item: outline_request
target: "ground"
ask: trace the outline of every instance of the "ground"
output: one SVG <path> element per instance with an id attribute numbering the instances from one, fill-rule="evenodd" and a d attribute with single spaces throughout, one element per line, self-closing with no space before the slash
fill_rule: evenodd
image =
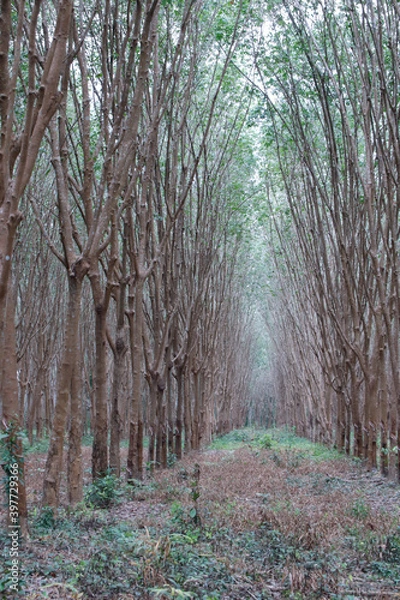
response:
<path id="1" fill-rule="evenodd" d="M 46 454 L 32 453 L 27 454 L 27 481 L 31 519 L 31 538 L 20 550 L 20 594 L 29 600 L 50 599 L 115 600 L 189 598 L 202 600 L 321 599 L 355 600 L 400 598 L 400 487 L 375 473 L 368 473 L 361 464 L 281 430 L 258 431 L 245 429 L 216 440 L 211 447 L 189 456 L 166 471 L 159 471 L 131 487 L 109 477 L 100 485 L 86 488 L 85 501 L 73 509 L 62 508 L 55 523 L 48 511 L 39 512 L 40 474 Z M 15 597 L 7 593 L 7 561 L 0 569 L 0 591 L 4 598 Z M 89 474 L 90 450 L 84 450 Z M 0 534 L 7 539 L 4 527 Z"/>

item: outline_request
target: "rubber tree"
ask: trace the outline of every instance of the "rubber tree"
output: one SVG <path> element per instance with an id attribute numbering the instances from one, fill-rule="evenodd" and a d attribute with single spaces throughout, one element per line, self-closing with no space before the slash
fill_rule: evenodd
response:
<path id="1" fill-rule="evenodd" d="M 13 342 L 15 338 L 14 307 L 10 297 L 12 292 L 11 277 L 15 236 L 23 215 L 20 210 L 20 201 L 32 174 L 45 131 L 61 100 L 59 84 L 67 58 L 67 41 L 69 36 L 73 4 L 71 0 L 61 0 L 55 11 L 50 5 L 39 0 L 34 3 L 31 9 L 22 2 L 17 6 L 12 0 L 1 2 L 0 25 L 0 237 L 0 343 L 1 351 L 0 384 L 4 421 L 13 420 L 19 424 L 16 381 L 16 350 Z M 41 27 L 41 11 L 50 13 L 55 21 L 54 31 L 42 57 L 38 48 L 38 39 Z M 23 461 L 21 447 L 15 456 L 19 466 L 21 483 L 19 495 L 21 530 L 27 532 Z M 25 23 L 27 9 L 29 13 L 29 24 Z M 10 349 L 5 347 L 9 343 L 14 345 Z"/>

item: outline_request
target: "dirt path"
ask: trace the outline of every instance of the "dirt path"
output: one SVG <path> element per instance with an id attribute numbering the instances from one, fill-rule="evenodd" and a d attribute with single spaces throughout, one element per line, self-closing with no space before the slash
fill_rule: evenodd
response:
<path id="1" fill-rule="evenodd" d="M 120 494 L 120 501 L 107 510 L 82 505 L 71 513 L 64 513 L 54 526 L 42 515 L 33 520 L 32 539 L 23 552 L 25 595 L 28 599 L 51 598 L 111 599 L 196 598 L 203 600 L 230 600 L 290 598 L 294 600 L 327 598 L 349 600 L 400 598 L 400 487 L 374 474 L 368 474 L 360 466 L 301 440 L 276 431 L 268 436 L 261 432 L 232 433 L 212 448 L 186 458 L 167 472 L 161 472 L 132 488 L 110 489 L 110 496 Z M 36 490 L 30 489 L 32 500 Z"/>

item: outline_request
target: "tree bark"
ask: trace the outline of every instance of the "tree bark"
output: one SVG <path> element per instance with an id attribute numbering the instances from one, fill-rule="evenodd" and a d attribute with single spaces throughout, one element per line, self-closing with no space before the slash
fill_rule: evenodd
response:
<path id="1" fill-rule="evenodd" d="M 7 301 L 6 308 L 2 359 L 0 363 L 0 392 L 3 407 L 2 422 L 6 427 L 9 434 L 4 442 L 13 456 L 9 458 L 18 465 L 18 523 L 22 537 L 29 538 L 27 503 L 26 494 L 24 457 L 21 433 L 21 418 L 19 409 L 17 371 L 16 342 L 15 319 L 15 304 L 10 284 L 6 297 Z M 8 469 L 12 466 L 7 464 L 4 468 Z M 8 519 L 12 513 L 8 511 Z M 10 502 L 7 497 L 7 507 Z"/>
<path id="2" fill-rule="evenodd" d="M 75 367 L 79 362 L 79 322 L 81 305 L 82 283 L 86 270 L 82 265 L 74 265 L 80 268 L 78 273 L 76 270 L 69 275 L 68 282 L 69 295 L 64 338 L 63 353 L 58 376 L 58 386 L 56 403 L 54 412 L 50 442 L 45 470 L 43 489 L 42 505 L 50 507 L 55 510 L 59 505 L 60 482 L 62 466 L 64 438 L 70 403 L 70 397 L 72 386 L 72 379 Z"/>
<path id="3" fill-rule="evenodd" d="M 82 449 L 83 423 L 82 388 L 82 372 L 80 359 L 82 354 L 78 341 L 77 353 L 72 375 L 71 384 L 70 419 L 70 423 L 68 453 L 68 467 L 67 471 L 68 493 L 68 497 L 69 503 L 73 505 L 81 501 L 83 496 L 83 472 Z"/>

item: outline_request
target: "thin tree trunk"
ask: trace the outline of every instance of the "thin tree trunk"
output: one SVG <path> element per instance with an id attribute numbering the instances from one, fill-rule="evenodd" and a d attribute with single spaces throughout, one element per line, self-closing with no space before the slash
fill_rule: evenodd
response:
<path id="1" fill-rule="evenodd" d="M 110 468 L 119 478 L 121 469 L 120 458 L 121 415 L 121 397 L 122 384 L 124 361 L 124 357 L 127 350 L 125 336 L 125 317 L 126 279 L 127 249 L 128 227 L 126 221 L 124 225 L 124 230 L 122 254 L 122 266 L 119 289 L 117 297 L 117 320 L 116 337 L 114 353 L 114 365 L 112 397 L 110 433 Z"/>
<path id="2" fill-rule="evenodd" d="M 82 277 L 71 275 L 68 280 L 69 294 L 68 308 L 66 320 L 63 353 L 58 378 L 58 385 L 57 398 L 54 412 L 50 442 L 45 470 L 43 489 L 42 505 L 57 509 L 59 502 L 59 494 L 61 473 L 62 469 L 63 449 L 65 432 L 69 409 L 69 405 L 73 372 L 79 350 L 79 321 L 81 305 Z"/>
<path id="3" fill-rule="evenodd" d="M 18 465 L 18 522 L 21 536 L 25 538 L 29 537 L 27 505 L 25 481 L 25 470 L 23 449 L 21 433 L 21 415 L 19 411 L 16 348 L 15 315 L 15 304 L 11 286 L 9 286 L 6 305 L 4 334 L 2 363 L 0 363 L 0 393 L 3 405 L 3 423 L 8 427 L 9 435 L 4 442 L 11 452 L 10 461 Z M 6 464 L 6 469 L 10 468 L 12 464 Z M 7 507 L 10 501 L 7 497 Z M 11 515 L 9 510 L 8 515 L 9 520 Z"/>
<path id="4" fill-rule="evenodd" d="M 95 323 L 95 341 L 96 351 L 95 382 L 95 420 L 93 425 L 94 433 L 92 459 L 92 474 L 93 480 L 103 476 L 107 473 L 108 465 L 108 425 L 107 402 L 107 349 L 106 326 L 106 311 L 102 305 L 97 304 L 96 308 Z"/>
<path id="5" fill-rule="evenodd" d="M 189 453 L 192 448 L 191 444 L 192 438 L 192 421 L 191 400 L 190 377 L 190 369 L 187 369 L 183 384 L 184 394 L 184 430 L 185 434 L 184 441 L 184 450 L 185 454 Z"/>
<path id="6" fill-rule="evenodd" d="M 83 472 L 82 449 L 83 423 L 82 388 L 82 378 L 81 361 L 79 360 L 82 355 L 81 348 L 76 355 L 76 360 L 73 369 L 71 385 L 71 400 L 69 441 L 67 478 L 68 482 L 68 495 L 69 503 L 73 505 L 81 501 L 83 496 Z"/>
<path id="7" fill-rule="evenodd" d="M 129 316 L 132 374 L 133 379 L 132 402 L 131 417 L 129 433 L 129 443 L 127 461 L 127 471 L 126 475 L 128 480 L 133 478 L 142 479 L 143 475 L 143 426 L 141 390 L 142 384 L 143 344 L 142 334 L 143 328 L 143 289 L 144 283 L 143 279 L 138 278 L 135 287 L 135 294 L 131 301 L 134 305 L 134 310 L 132 306 Z"/>
<path id="8" fill-rule="evenodd" d="M 112 396 L 110 431 L 110 468 L 117 477 L 119 477 L 121 468 L 120 459 L 121 416 L 120 413 L 120 395 L 121 383 L 123 372 L 125 348 L 125 340 L 122 332 L 117 332 L 117 337 L 115 347 Z"/>
<path id="9" fill-rule="evenodd" d="M 170 368 L 168 368 L 167 373 L 167 421 L 168 425 L 167 436 L 167 450 L 168 456 L 172 458 L 175 452 L 174 445 L 174 437 L 173 433 L 174 429 L 173 404 L 173 391 L 172 386 L 173 382 L 172 377 L 172 373 Z"/>
<path id="10" fill-rule="evenodd" d="M 178 393 L 177 401 L 176 420 L 176 424 L 174 430 L 174 453 L 178 461 L 182 458 L 182 428 L 183 424 L 182 421 L 184 398 L 184 385 L 183 368 L 178 366 L 176 370 L 177 388 L 177 395 Z"/>

